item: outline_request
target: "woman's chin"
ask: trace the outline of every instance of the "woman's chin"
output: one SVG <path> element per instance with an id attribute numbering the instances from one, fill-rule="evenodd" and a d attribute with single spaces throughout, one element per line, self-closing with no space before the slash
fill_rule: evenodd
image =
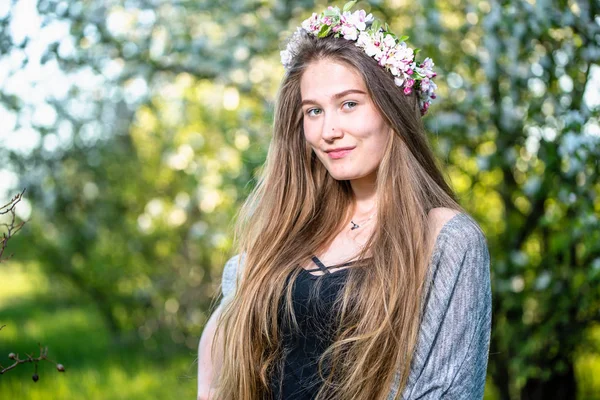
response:
<path id="1" fill-rule="evenodd" d="M 357 179 L 359 177 L 355 174 L 343 173 L 329 171 L 330 176 L 336 180 L 340 181 Z"/>
<path id="2" fill-rule="evenodd" d="M 357 172 L 343 171 L 327 170 L 332 178 L 338 181 L 352 181 L 359 180 L 367 182 L 368 181 L 376 181 L 376 172 L 363 172 L 365 171 Z"/>

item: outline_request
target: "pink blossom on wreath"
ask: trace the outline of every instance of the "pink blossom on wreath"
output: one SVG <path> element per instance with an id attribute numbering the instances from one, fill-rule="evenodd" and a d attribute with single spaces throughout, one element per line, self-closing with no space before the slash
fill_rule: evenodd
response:
<path id="1" fill-rule="evenodd" d="M 364 31 L 366 28 L 366 24 L 374 20 L 372 14 L 367 15 L 365 10 L 358 10 L 353 13 L 347 12 L 344 13 L 343 16 L 347 22 L 355 27 L 360 31 Z"/>
<path id="2" fill-rule="evenodd" d="M 431 58 L 426 58 L 420 66 L 421 70 L 420 73 L 429 78 L 435 77 L 436 74 L 433 72 L 433 68 L 434 64 Z"/>
<path id="3" fill-rule="evenodd" d="M 380 66 L 387 66 L 389 59 L 389 57 L 387 53 L 382 52 L 382 55 L 378 63 L 379 63 Z"/>
<path id="4" fill-rule="evenodd" d="M 343 34 L 344 39 L 353 41 L 358 39 L 358 30 L 352 25 L 343 25 L 341 28 L 342 36 Z"/>
<path id="5" fill-rule="evenodd" d="M 356 46 L 360 47 L 364 49 L 371 41 L 370 35 L 366 32 L 365 33 L 364 31 L 359 34 L 356 44 Z"/>
<path id="6" fill-rule="evenodd" d="M 311 17 L 305 20 L 302 24 L 302 28 L 308 32 L 311 33 L 315 33 L 319 31 L 320 29 L 319 16 L 317 13 L 313 13 Z"/>
<path id="7" fill-rule="evenodd" d="M 410 95 L 412 93 L 412 89 L 409 87 L 404 87 L 403 91 L 405 95 Z"/>
<path id="8" fill-rule="evenodd" d="M 388 47 L 391 48 L 397 47 L 396 46 L 396 42 L 393 36 L 389 34 L 386 34 L 383 40 L 383 44 Z"/>
<path id="9" fill-rule="evenodd" d="M 389 69 L 392 74 L 396 76 L 402 73 L 408 73 L 408 65 L 411 63 L 407 60 L 406 60 L 398 58 L 398 53 L 395 53 L 391 59 L 389 63 Z"/>
<path id="10" fill-rule="evenodd" d="M 409 60 L 411 64 L 414 60 L 414 52 L 412 48 L 407 47 L 406 43 L 403 42 L 399 43 L 395 46 L 395 51 L 397 55 L 397 58 L 403 60 Z"/>

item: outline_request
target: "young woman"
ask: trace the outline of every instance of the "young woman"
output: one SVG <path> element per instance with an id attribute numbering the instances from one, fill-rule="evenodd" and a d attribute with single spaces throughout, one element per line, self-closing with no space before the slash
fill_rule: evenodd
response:
<path id="1" fill-rule="evenodd" d="M 286 70 L 278 97 L 273 137 L 262 178 L 242 209 L 238 223 L 237 238 L 239 254 L 227 262 L 222 278 L 223 299 L 207 324 L 199 345 L 199 399 L 239 400 L 270 399 L 472 399 L 483 398 L 491 324 L 491 300 L 488 251 L 485 238 L 475 221 L 462 209 L 440 171 L 428 143 L 421 119 L 435 95 L 433 64 L 429 58 L 419 63 L 403 37 L 396 37 L 364 11 L 349 12 L 349 4 L 342 11 L 331 7 L 321 14 L 313 14 L 293 36 L 281 57 Z"/>

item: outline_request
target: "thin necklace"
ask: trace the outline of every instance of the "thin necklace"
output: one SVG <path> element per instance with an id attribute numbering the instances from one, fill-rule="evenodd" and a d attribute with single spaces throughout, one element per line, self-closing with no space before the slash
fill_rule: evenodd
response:
<path id="1" fill-rule="evenodd" d="M 353 230 L 357 229 L 369 222 L 376 214 L 376 212 L 375 212 L 364 221 L 360 223 L 360 225 L 356 223 L 352 220 L 350 221 L 351 225 L 351 228 L 349 229 Z"/>

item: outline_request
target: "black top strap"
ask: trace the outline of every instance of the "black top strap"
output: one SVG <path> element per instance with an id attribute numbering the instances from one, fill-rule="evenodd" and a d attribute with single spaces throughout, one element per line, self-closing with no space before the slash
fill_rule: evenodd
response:
<path id="1" fill-rule="evenodd" d="M 342 264 L 338 264 L 330 266 L 325 266 L 318 257 L 314 256 L 310 258 L 312 259 L 312 261 L 320 268 L 312 269 L 307 269 L 308 272 L 321 271 L 328 274 L 332 273 L 328 269 L 335 268 L 339 268 L 347 266 L 355 262 L 353 261 L 347 262 Z"/>
<path id="2" fill-rule="evenodd" d="M 314 255 L 311 259 L 319 268 L 319 269 L 325 273 L 329 274 L 330 272 L 324 264 L 315 256 Z"/>

